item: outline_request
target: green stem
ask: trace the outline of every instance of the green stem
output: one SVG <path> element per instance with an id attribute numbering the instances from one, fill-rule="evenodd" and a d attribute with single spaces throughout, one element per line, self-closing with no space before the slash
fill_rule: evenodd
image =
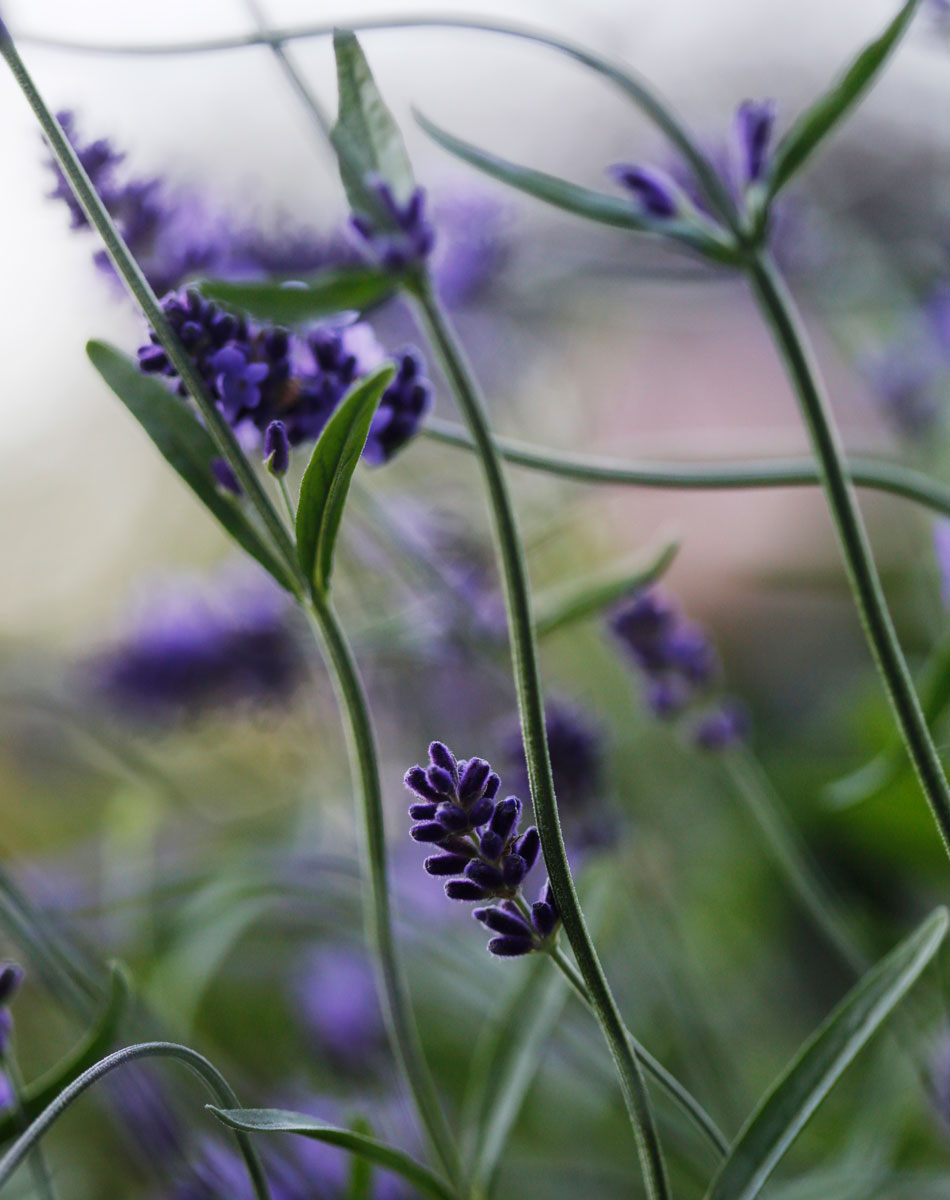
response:
<path id="1" fill-rule="evenodd" d="M 625 1036 L 630 1047 L 643 1067 L 690 1120 L 698 1131 L 705 1137 L 720 1159 L 728 1153 L 729 1141 L 700 1103 L 635 1037 L 624 1025 Z M 589 1012 L 594 1012 L 584 981 L 574 966 L 558 947 L 554 946 L 546 952 L 570 984 Z"/>
<path id="2" fill-rule="evenodd" d="M 750 751 L 738 749 L 721 756 L 724 767 L 747 810 L 758 827 L 771 856 L 793 893 L 848 969 L 860 977 L 871 965 L 855 943 L 839 911 L 839 907 L 822 877 L 805 843 L 789 819 L 762 766 Z"/>
<path id="3" fill-rule="evenodd" d="M 282 40 L 274 36 L 269 29 L 261 7 L 256 0 L 244 0 L 245 6 L 258 26 L 260 36 L 272 50 L 287 80 L 308 111 L 322 134 L 329 142 L 331 123 L 315 93 L 308 87 L 301 74 L 295 68 L 289 57 Z"/>
<path id="4" fill-rule="evenodd" d="M 194 364 L 169 322 L 155 294 L 118 230 L 61 127 L 38 92 L 4 24 L 0 19 L 0 52 L 33 111 L 58 163 L 91 225 L 97 230 L 117 271 L 153 329 L 169 359 L 198 408 L 217 447 L 232 468 L 244 492 L 257 512 L 292 579 L 302 584 L 293 543 L 261 483 L 242 451 L 232 430 L 216 406 Z"/>
<path id="5" fill-rule="evenodd" d="M 679 490 L 728 490 L 750 488 L 777 488 L 822 485 L 823 477 L 820 468 L 810 459 L 799 457 L 777 458 L 760 461 L 727 461 L 707 463 L 644 460 L 627 462 L 603 457 L 578 455 L 539 447 L 526 442 L 496 435 L 493 440 L 501 456 L 513 464 L 582 483 L 633 486 Z M 950 488 L 915 470 L 896 463 L 859 457 L 846 460 L 846 471 L 854 484 L 909 499 L 944 516 L 950 516 Z M 422 431 L 423 436 L 440 443 L 473 452 L 476 445 L 464 429 L 455 423 L 430 417 Z"/>
<path id="6" fill-rule="evenodd" d="M 109 1055 L 84 1072 L 63 1089 L 0 1159 L 0 1189 L 4 1185 L 49 1129 L 83 1093 L 108 1074 L 130 1062 L 143 1058 L 170 1057 L 184 1062 L 202 1081 L 219 1106 L 226 1108 L 240 1107 L 237 1097 L 225 1079 L 207 1059 L 188 1047 L 166 1042 L 151 1042 L 134 1045 Z M 270 1190 L 258 1157 L 246 1133 L 237 1133 L 237 1140 L 249 1174 L 257 1200 L 271 1200 Z"/>
<path id="7" fill-rule="evenodd" d="M 616 1065 L 636 1141 L 647 1195 L 652 1200 L 669 1197 L 670 1190 L 652 1108 L 638 1061 L 628 1042 L 620 1014 L 587 928 L 568 862 L 559 819 L 547 743 L 541 683 L 528 576 L 520 537 L 499 456 L 493 442 L 483 404 L 471 371 L 427 278 L 414 279 L 409 294 L 475 443 L 486 486 L 504 588 L 514 673 L 532 798 L 541 838 L 544 858 L 564 926 L 597 1017 Z"/>
<path id="8" fill-rule="evenodd" d="M 12 1097 L 12 1109 L 20 1133 L 24 1133 L 29 1125 L 22 1105 L 23 1080 L 20 1071 L 13 1040 L 14 1034 L 10 1033 L 10 1043 L 2 1055 L 2 1066 L 8 1080 Z M 37 1194 L 44 1200 L 56 1200 L 56 1193 L 49 1165 L 42 1147 L 38 1144 L 33 1147 L 28 1159 L 33 1176 Z"/>
<path id="9" fill-rule="evenodd" d="M 844 453 L 808 342 L 792 299 L 771 259 L 763 252 L 751 260 L 749 270 L 751 285 L 787 368 L 810 435 L 844 557 L 855 604 L 907 750 L 935 820 L 946 851 L 950 856 L 950 790 L 907 666 L 889 612 L 855 495 L 846 471 Z"/>
<path id="10" fill-rule="evenodd" d="M 132 54 L 155 55 L 213 52 L 264 44 L 279 48 L 288 41 L 329 36 L 339 24 L 353 31 L 427 27 L 431 28 L 460 29 L 497 34 L 529 41 L 557 51 L 604 76 L 637 106 L 680 152 L 695 174 L 709 200 L 734 231 L 738 232 L 738 220 L 734 201 L 715 168 L 669 105 L 659 99 L 647 83 L 627 67 L 607 59 L 570 40 L 516 23 L 447 16 L 425 15 L 417 16 L 348 19 L 331 24 L 323 23 L 293 28 L 262 30 L 256 35 L 243 35 L 189 42 L 114 45 L 37 36 L 28 38 L 32 43 L 58 49 L 120 55 Z"/>
<path id="11" fill-rule="evenodd" d="M 395 942 L 388 878 L 384 820 L 376 742 L 364 690 L 353 655 L 338 620 L 328 600 L 316 595 L 308 611 L 320 636 L 343 713 L 352 774 L 358 785 L 364 835 L 362 849 L 364 877 L 369 893 L 365 907 L 366 934 L 377 966 L 379 993 L 393 1052 L 408 1082 L 423 1125 L 434 1151 L 456 1188 L 462 1174 L 458 1152 L 423 1055 Z"/>

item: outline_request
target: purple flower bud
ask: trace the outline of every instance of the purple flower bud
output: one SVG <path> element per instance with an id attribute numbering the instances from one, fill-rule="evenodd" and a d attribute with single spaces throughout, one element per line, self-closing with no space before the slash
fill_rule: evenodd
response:
<path id="1" fill-rule="evenodd" d="M 212 459 L 211 466 L 211 472 L 216 482 L 221 488 L 238 497 L 243 496 L 243 491 L 240 483 L 230 464 L 223 458 Z"/>
<path id="2" fill-rule="evenodd" d="M 276 478 L 282 478 L 286 473 L 289 466 L 290 447 L 286 427 L 282 421 L 276 420 L 270 423 L 265 432 L 263 453 L 265 464 L 269 472 Z"/>
<path id="3" fill-rule="evenodd" d="M 501 870 L 491 864 L 475 859 L 466 864 L 465 873 L 468 878 L 489 892 L 493 891 L 502 887 L 504 883 L 504 877 Z"/>
<path id="4" fill-rule="evenodd" d="M 449 773 L 453 781 L 453 787 L 458 788 L 459 778 L 457 760 L 445 744 L 434 740 L 429 746 L 428 752 L 431 763 L 441 768 Z"/>
<path id="5" fill-rule="evenodd" d="M 501 905 L 477 909 L 472 913 L 474 917 L 495 933 L 517 937 L 531 937 L 531 930 L 524 918 L 517 910 L 513 912 Z"/>
<path id="6" fill-rule="evenodd" d="M 557 923 L 558 918 L 554 909 L 549 904 L 539 901 L 532 904 L 532 922 L 539 937 L 545 939 L 552 933 Z"/>
<path id="7" fill-rule="evenodd" d="M 515 852 L 525 861 L 527 870 L 531 869 L 537 860 L 540 849 L 540 838 L 537 828 L 532 826 L 521 836 L 515 844 Z"/>
<path id="8" fill-rule="evenodd" d="M 0 1008 L 6 1008 L 12 1001 L 23 982 L 25 973 L 22 967 L 14 963 L 0 964 Z"/>
<path id="9" fill-rule="evenodd" d="M 437 803 L 442 799 L 441 794 L 431 787 L 427 779 L 425 769 L 418 765 L 411 768 L 406 774 L 404 782 L 406 787 L 425 800 Z"/>
<path id="10" fill-rule="evenodd" d="M 517 957 L 530 953 L 534 948 L 533 940 L 529 938 L 506 936 L 501 936 L 490 939 L 487 947 L 490 953 L 499 957 Z"/>
<path id="11" fill-rule="evenodd" d="M 489 776 L 484 787 L 484 797 L 488 799 L 493 800 L 499 789 L 500 785 L 500 778 L 496 773 L 492 772 Z"/>
<path id="12" fill-rule="evenodd" d="M 495 806 L 492 800 L 487 797 L 483 797 L 474 803 L 469 813 L 469 819 L 473 828 L 478 828 L 484 825 L 490 821 L 493 815 Z"/>
<path id="13" fill-rule="evenodd" d="M 448 831 L 457 832 L 469 828 L 469 816 L 462 807 L 450 802 L 443 802 L 437 807 L 436 818 Z"/>
<path id="14" fill-rule="evenodd" d="M 444 837 L 446 833 L 444 826 L 437 822 L 425 822 L 427 823 L 417 824 L 410 829 L 410 836 L 416 841 L 422 843 L 435 843 L 441 841 Z"/>
<path id="15" fill-rule="evenodd" d="M 712 752 L 726 750 L 745 738 L 749 731 L 750 722 L 747 708 L 739 701 L 731 697 L 724 697 L 716 707 L 701 716 L 694 727 L 692 733 L 693 740 L 699 748 Z"/>
<path id="16" fill-rule="evenodd" d="M 435 818 L 438 806 L 434 803 L 430 802 L 424 803 L 415 803 L 410 806 L 408 811 L 411 818 L 417 821 L 428 821 Z"/>
<path id="17" fill-rule="evenodd" d="M 608 169 L 615 181 L 635 195 L 642 213 L 660 219 L 668 219 L 677 215 L 680 207 L 679 190 L 671 177 L 658 168 L 647 165 L 630 165 L 618 164 Z"/>
<path id="18" fill-rule="evenodd" d="M 444 886 L 446 896 L 451 899 L 464 902 L 475 902 L 487 899 L 490 893 L 476 883 L 468 879 L 449 880 Z"/>
<path id="19" fill-rule="evenodd" d="M 424 867 L 427 873 L 437 876 L 457 875 L 463 872 L 469 859 L 464 856 L 457 854 L 443 854 L 425 858 Z"/>
<path id="20" fill-rule="evenodd" d="M 521 810 L 521 802 L 517 797 L 511 796 L 496 804 L 494 814 L 491 820 L 491 831 L 495 833 L 504 841 L 508 839 L 519 818 Z"/>
<path id="21" fill-rule="evenodd" d="M 449 797 L 454 797 L 456 793 L 456 784 L 452 774 L 441 766 L 432 764 L 426 771 L 426 778 L 432 790 L 439 794 L 440 798 Z"/>
<path id="22" fill-rule="evenodd" d="M 502 873 L 505 885 L 511 888 L 517 888 L 525 878 L 528 868 L 526 862 L 519 854 L 509 854 L 501 861 Z"/>
<path id="23" fill-rule="evenodd" d="M 461 773 L 458 791 L 460 801 L 464 804 L 469 805 L 482 795 L 486 783 L 491 773 L 490 765 L 484 759 L 474 758 L 466 763 L 464 771 Z"/>
<path id="24" fill-rule="evenodd" d="M 743 185 L 756 182 L 763 176 L 768 162 L 769 145 L 776 117 L 776 102 L 770 99 L 759 102 L 747 100 L 739 106 L 734 119 L 733 133 L 738 158 L 740 178 Z"/>
<path id="25" fill-rule="evenodd" d="M 504 848 L 504 840 L 501 835 L 490 829 L 488 829 L 481 836 L 479 844 L 479 850 L 485 858 L 492 859 L 497 859 L 501 854 Z"/>
<path id="26" fill-rule="evenodd" d="M 449 853 L 460 856 L 466 861 L 476 856 L 476 850 L 471 841 L 464 837 L 456 835 L 446 835 L 440 844 L 443 850 Z"/>

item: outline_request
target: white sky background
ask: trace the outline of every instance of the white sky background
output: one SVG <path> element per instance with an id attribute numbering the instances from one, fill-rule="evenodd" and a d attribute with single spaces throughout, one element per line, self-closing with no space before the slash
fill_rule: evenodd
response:
<path id="1" fill-rule="evenodd" d="M 50 613 L 93 580 L 101 562 L 79 567 L 77 549 L 91 521 L 97 537 L 84 555 L 109 559 L 124 545 L 137 504 L 146 513 L 164 468 L 136 446 L 118 408 L 86 363 L 82 344 L 95 335 L 134 349 L 141 327 L 89 264 L 94 238 L 70 233 L 64 206 L 42 201 L 50 185 L 33 117 L 5 69 L 0 72 L 0 562 L 29 569 L 43 541 L 59 530 L 62 565 L 50 567 Z M 314 142 L 307 120 L 264 47 L 206 56 L 124 59 L 70 55 L 23 44 L 22 52 L 51 106 L 77 108 L 84 137 L 106 135 L 127 150 L 135 174 L 165 173 L 250 216 L 281 211 L 330 227 L 342 211 L 332 161 Z M 507 4 L 446 0 L 437 3 L 270 0 L 267 14 L 275 26 L 401 12 L 462 13 L 542 24 L 628 61 L 653 80 L 699 130 L 722 130 L 737 101 L 747 96 L 776 95 L 786 120 L 894 12 L 897 0 L 669 0 L 515 0 Z M 551 51 L 487 35 L 413 30 L 367 35 L 365 43 L 386 95 L 404 122 L 421 179 L 450 169 L 450 160 L 411 128 L 407 105 L 414 103 L 451 129 L 514 158 L 599 186 L 604 163 L 655 151 L 657 139 L 632 109 L 599 80 Z M 3 12 L 12 31 L 119 41 L 186 39 L 245 31 L 251 24 L 239 0 L 164 0 L 161 6 L 121 0 L 5 0 Z M 950 47 L 934 45 L 923 21 L 858 120 L 879 120 L 950 150 Z M 334 78 L 327 43 L 308 42 L 294 53 L 332 107 Z M 14 602 L 0 594 L 0 629 L 24 626 L 22 596 Z M 182 498 L 182 527 L 195 513 Z M 65 515 L 73 522 L 67 537 L 60 526 Z M 116 505 L 113 483 L 127 498 Z"/>

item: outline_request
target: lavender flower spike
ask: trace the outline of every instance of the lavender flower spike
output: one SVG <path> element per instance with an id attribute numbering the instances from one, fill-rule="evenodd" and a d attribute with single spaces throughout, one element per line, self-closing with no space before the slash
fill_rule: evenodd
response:
<path id="1" fill-rule="evenodd" d="M 438 848 L 439 852 L 425 859 L 425 871 L 438 877 L 451 876 L 443 886 L 448 898 L 465 902 L 498 902 L 475 910 L 473 916 L 498 936 L 491 939 L 487 949 L 498 957 L 516 957 L 542 948 L 558 927 L 556 909 L 542 896 L 541 904 L 547 904 L 536 921 L 522 896 L 522 885 L 540 854 L 540 838 L 534 826 L 519 834 L 522 803 L 516 796 L 494 801 L 501 781 L 484 759 L 457 760 L 443 742 L 433 742 L 429 749 L 429 765 L 410 768 L 404 782 L 417 798 L 408 811 L 416 823 L 409 832 L 415 841 Z"/>

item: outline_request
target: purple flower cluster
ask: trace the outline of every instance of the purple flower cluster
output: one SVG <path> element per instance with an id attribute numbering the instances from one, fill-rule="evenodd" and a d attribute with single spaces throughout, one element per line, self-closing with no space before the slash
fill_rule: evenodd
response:
<path id="1" fill-rule="evenodd" d="M 734 117 L 728 143 L 713 150 L 711 158 L 726 186 L 737 202 L 742 202 L 749 188 L 762 180 L 767 172 L 777 107 L 773 100 L 755 101 L 747 100 L 740 105 Z M 686 215 L 691 207 L 710 216 L 706 198 L 691 169 L 678 159 L 667 171 L 654 165 L 618 164 L 608 169 L 612 177 L 631 194 L 643 215 L 660 220 Z"/>
<path id="2" fill-rule="evenodd" d="M 254 276 L 271 273 L 301 273 L 354 261 L 354 254 L 341 237 L 322 238 L 309 231 L 286 230 L 268 237 L 258 231 L 237 229 L 223 215 L 206 211 L 194 196 L 171 191 L 159 177 L 125 178 L 121 169 L 127 155 L 114 149 L 108 138 L 84 143 L 78 135 L 74 113 L 64 110 L 57 117 L 91 181 L 154 290 L 160 294 L 176 288 L 197 274 L 210 272 L 230 276 Z M 87 220 L 59 166 L 50 160 L 57 184 L 49 197 L 62 200 L 69 208 L 73 229 L 89 228 Z M 95 255 L 97 265 L 110 274 L 114 270 L 104 250 Z"/>
<path id="3" fill-rule="evenodd" d="M 317 326 L 301 337 L 279 327 L 258 324 L 226 312 L 192 288 L 168 294 L 162 301 L 163 310 L 229 424 L 240 434 L 242 442 L 258 444 L 265 435 L 264 457 L 269 461 L 277 450 L 275 466 L 284 470 L 284 439 L 291 446 L 316 439 L 347 390 L 358 378 L 382 362 L 385 356 L 370 327 L 363 322 L 342 320 Z M 396 355 L 397 374 L 382 398 L 364 450 L 364 460 L 374 466 L 386 462 L 416 434 L 431 403 L 431 388 L 416 350 L 408 348 Z M 153 331 L 150 342 L 139 350 L 139 365 L 144 372 L 161 374 L 178 381 L 178 390 L 184 394 L 184 387 Z M 283 427 L 266 436 L 276 421 Z"/>
<path id="4" fill-rule="evenodd" d="M 529 909 L 522 895 L 523 882 L 539 856 L 540 840 L 536 827 L 518 832 L 523 803 L 515 796 L 495 801 L 501 781 L 485 759 L 458 760 L 441 741 L 430 744 L 428 766 L 412 766 L 405 778 L 406 787 L 417 796 L 408 813 L 417 823 L 409 831 L 414 840 L 439 850 L 423 863 L 428 874 L 449 878 L 444 886 L 447 897 L 464 902 L 494 902 L 473 913 L 494 935 L 487 945 L 490 952 L 501 957 L 518 957 L 540 948 L 557 928 L 559 917 L 549 883 L 545 883 L 539 900 Z"/>
<path id="5" fill-rule="evenodd" d="M 424 261 L 435 246 L 435 233 L 425 214 L 426 198 L 424 189 L 416 187 L 404 205 L 397 200 L 389 184 L 378 175 L 371 175 L 364 181 L 376 200 L 374 214 L 354 213 L 351 218 L 351 226 L 362 248 L 369 257 L 388 270 L 397 273 L 409 271 Z"/>
<path id="6" fill-rule="evenodd" d="M 9 1049 L 13 1031 L 13 1021 L 9 1007 L 23 983 L 24 971 L 20 966 L 14 963 L 2 963 L 0 967 L 0 1056 L 4 1055 Z M 13 1087 L 10 1080 L 5 1073 L 0 1073 L 0 1111 L 8 1109 L 12 1106 L 14 1099 Z"/>
<path id="7" fill-rule="evenodd" d="M 178 581 L 151 591 L 146 605 L 125 633 L 84 668 L 85 679 L 92 692 L 125 717 L 162 723 L 184 715 L 198 715 L 237 705 L 260 706 L 281 703 L 292 697 L 305 675 L 304 658 L 298 645 L 293 606 L 280 590 L 263 577 L 252 582 L 225 578 L 210 589 Z"/>
<path id="8" fill-rule="evenodd" d="M 720 675 L 719 659 L 709 638 L 701 628 L 686 620 L 670 598 L 657 589 L 646 589 L 638 592 L 614 611 L 610 621 L 611 628 L 643 676 L 647 703 L 656 716 L 665 719 L 678 718 L 702 702 Z M 730 697 L 720 697 L 715 705 L 701 713 L 692 726 L 691 735 L 697 745 L 706 750 L 724 749 L 742 739 L 747 734 L 748 720 L 742 703 Z"/>

